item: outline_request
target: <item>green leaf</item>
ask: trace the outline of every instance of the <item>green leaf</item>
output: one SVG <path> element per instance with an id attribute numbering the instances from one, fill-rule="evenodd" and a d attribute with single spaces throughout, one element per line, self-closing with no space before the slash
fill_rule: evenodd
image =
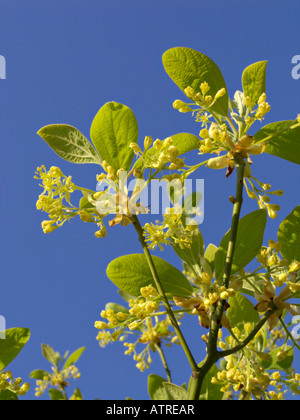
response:
<path id="1" fill-rule="evenodd" d="M 254 137 L 256 142 L 266 139 L 267 141 L 266 153 L 270 154 L 294 163 L 300 165 L 300 127 L 291 128 L 289 127 L 295 126 L 296 122 L 291 120 L 289 121 L 284 121 L 276 122 L 269 124 L 265 126 L 256 133 Z"/>
<path id="2" fill-rule="evenodd" d="M 271 357 L 271 360 L 267 361 L 263 361 L 262 363 L 265 369 L 272 370 L 287 370 L 291 367 L 294 360 L 294 350 L 291 348 L 286 357 L 282 360 L 278 360 L 278 349 L 276 349 L 268 353 Z"/>
<path id="3" fill-rule="evenodd" d="M 30 373 L 30 378 L 38 380 L 43 380 L 44 377 L 50 377 L 51 374 L 48 372 L 47 371 L 38 369 L 39 370 L 35 370 Z"/>
<path id="4" fill-rule="evenodd" d="M 116 313 L 120 312 L 125 313 L 129 313 L 129 310 L 125 307 L 119 304 L 115 303 L 107 303 L 105 307 L 105 309 L 106 311 L 110 309 L 111 309 Z"/>
<path id="5" fill-rule="evenodd" d="M 96 206 L 92 206 L 94 205 L 90 203 L 86 197 L 82 197 L 80 200 L 79 204 L 79 208 L 82 209 L 94 209 L 95 207 Z"/>
<path id="6" fill-rule="evenodd" d="M 199 149 L 199 138 L 196 136 L 192 134 L 188 133 L 179 133 L 171 136 L 173 140 L 173 141 L 172 145 L 176 147 L 178 149 L 179 155 L 182 155 L 191 151 Z"/>
<path id="7" fill-rule="evenodd" d="M 242 84 L 245 97 L 249 96 L 251 99 L 253 105 L 256 104 L 261 95 L 266 92 L 266 73 L 267 61 L 261 61 L 252 64 L 245 69 L 242 76 Z"/>
<path id="8" fill-rule="evenodd" d="M 166 379 L 159 376 L 155 374 L 150 374 L 148 377 L 148 392 L 151 399 L 152 400 L 168 400 L 168 395 L 166 390 L 163 385 L 166 381 Z"/>
<path id="9" fill-rule="evenodd" d="M 193 150 L 199 149 L 199 141 L 200 139 L 196 136 L 192 134 L 188 133 L 179 133 L 171 136 L 173 140 L 173 141 L 172 145 L 176 147 L 178 151 L 178 155 L 180 156 Z M 143 162 L 142 158 L 139 158 L 134 165 L 134 168 L 137 169 L 141 168 L 143 166 Z M 156 153 L 156 149 L 150 148 L 145 154 L 146 157 L 150 157 L 154 154 Z"/>
<path id="10" fill-rule="evenodd" d="M 0 401 L 17 401 L 18 399 L 18 398 L 17 394 L 7 389 L 6 390 L 0 391 Z"/>
<path id="11" fill-rule="evenodd" d="M 98 154 L 91 144 L 81 132 L 72 126 L 64 124 L 53 124 L 41 128 L 37 133 L 54 151 L 56 153 L 63 159 L 73 163 L 82 164 L 86 163 L 101 164 L 101 160 Z"/>
<path id="12" fill-rule="evenodd" d="M 178 245 L 173 244 L 172 246 L 175 252 L 180 259 L 188 264 L 189 267 L 194 271 L 196 275 L 200 275 L 198 268 L 196 267 L 201 266 L 201 257 L 204 253 L 204 242 L 203 237 L 200 230 L 198 228 L 193 231 L 192 240 L 192 245 L 188 248 L 182 248 Z"/>
<path id="13" fill-rule="evenodd" d="M 182 387 L 181 387 L 169 382 L 164 382 L 163 385 L 169 397 L 168 399 L 171 400 L 182 400 L 180 401 L 187 400 L 188 398 L 188 394 L 186 390 Z"/>
<path id="14" fill-rule="evenodd" d="M 263 290 L 264 278 L 259 276 L 260 275 L 254 275 L 252 276 L 246 278 L 248 279 L 243 279 L 243 285 L 241 290 L 240 291 L 241 293 L 246 294 L 253 297 L 255 296 L 255 292 L 259 291 L 260 294 L 263 294 Z"/>
<path id="15" fill-rule="evenodd" d="M 163 55 L 163 63 L 165 70 L 170 77 L 179 87 L 183 91 L 189 86 L 193 87 L 196 93 L 200 92 L 200 83 L 207 82 L 211 88 L 208 93 L 213 97 L 220 89 L 224 88 L 226 89 L 226 93 L 223 97 L 219 98 L 215 104 L 211 109 L 222 115 L 228 115 L 228 97 L 226 85 L 222 73 L 216 64 L 207 56 L 195 50 L 182 47 L 177 47 L 167 50 Z"/>
<path id="16" fill-rule="evenodd" d="M 6 338 L 0 340 L 0 371 L 6 368 L 17 356 L 23 348 L 28 341 L 30 337 L 30 330 L 25 328 L 11 328 L 2 333 Z"/>
<path id="17" fill-rule="evenodd" d="M 230 322 L 232 328 L 237 327 L 244 333 L 244 327 L 245 323 L 249 323 L 253 325 L 253 328 L 260 320 L 259 315 L 254 306 L 252 302 L 240 293 L 236 293 L 234 296 L 229 298 L 228 302 L 230 306 L 227 312 L 227 316 Z"/>
<path id="18" fill-rule="evenodd" d="M 300 262 L 300 206 L 296 206 L 293 210 L 283 221 L 279 226 L 278 235 L 278 240 L 281 245 L 281 254 L 283 258 L 287 260 L 289 264 L 295 260 Z"/>
<path id="19" fill-rule="evenodd" d="M 60 391 L 56 389 L 49 389 L 49 393 L 51 400 L 55 401 L 60 400 L 66 400 L 66 398 L 61 391 Z"/>
<path id="20" fill-rule="evenodd" d="M 66 361 L 66 363 L 64 365 L 64 369 L 65 369 L 76 363 L 79 359 L 85 350 L 85 347 L 81 347 L 83 348 L 80 348 L 70 355 Z"/>
<path id="21" fill-rule="evenodd" d="M 216 377 L 219 370 L 215 364 L 209 371 L 205 377 L 201 388 L 200 400 L 210 401 L 211 400 L 222 400 L 224 394 L 220 391 L 221 385 L 215 384 L 214 385 L 211 381 L 213 377 Z"/>
<path id="22" fill-rule="evenodd" d="M 140 289 L 151 284 L 155 287 L 155 284 L 149 267 L 146 259 L 143 254 L 132 254 L 130 255 L 122 256 L 112 261 L 107 268 L 107 276 L 116 286 L 125 292 L 137 297 L 140 296 Z M 192 287 L 184 275 L 176 268 L 164 260 L 156 256 L 151 256 L 159 277 L 165 291 L 173 296 L 189 297 L 192 293 Z"/>
<path id="23" fill-rule="evenodd" d="M 79 388 L 76 388 L 74 392 L 73 397 L 74 398 L 78 400 L 83 400 L 83 397 L 81 392 Z"/>
<path id="24" fill-rule="evenodd" d="M 51 346 L 44 344 L 41 345 L 42 349 L 42 353 L 45 359 L 51 363 L 53 365 L 57 367 L 58 364 L 61 359 L 60 355 L 59 353 L 54 351 L 54 350 Z"/>
<path id="25" fill-rule="evenodd" d="M 234 274 L 249 264 L 257 255 L 262 245 L 264 232 L 267 220 L 267 212 L 262 208 L 251 213 L 240 219 L 236 241 L 231 274 Z M 216 254 L 215 263 L 215 277 L 218 282 L 223 276 L 227 252 L 230 236 L 230 229 L 223 238 Z"/>
<path id="26" fill-rule="evenodd" d="M 212 273 L 214 272 L 214 268 L 215 256 L 218 249 L 214 244 L 209 244 L 206 249 L 204 255 L 204 257 L 206 260 L 210 265 Z"/>
<path id="27" fill-rule="evenodd" d="M 106 161 L 116 172 L 121 168 L 125 171 L 129 170 L 135 153 L 128 147 L 132 142 L 137 143 L 138 139 L 138 125 L 134 114 L 131 109 L 126 106 L 116 102 L 108 102 L 97 113 L 92 123 L 90 133 L 92 141 L 102 159 Z"/>

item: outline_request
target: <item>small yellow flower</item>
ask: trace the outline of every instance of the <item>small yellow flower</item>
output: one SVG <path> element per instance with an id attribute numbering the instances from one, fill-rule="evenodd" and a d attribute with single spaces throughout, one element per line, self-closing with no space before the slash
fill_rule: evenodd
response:
<path id="1" fill-rule="evenodd" d="M 207 95 L 206 94 L 210 89 L 210 87 L 208 83 L 207 82 L 203 82 L 202 84 L 201 82 L 200 88 L 203 96 Z"/>

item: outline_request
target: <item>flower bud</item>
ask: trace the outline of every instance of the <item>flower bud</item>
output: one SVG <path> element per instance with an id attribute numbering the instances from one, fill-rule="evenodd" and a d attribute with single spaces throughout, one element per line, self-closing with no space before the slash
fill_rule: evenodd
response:
<path id="1" fill-rule="evenodd" d="M 225 95 L 226 93 L 226 89 L 224 88 L 220 89 L 216 94 L 214 100 L 216 100 L 221 97 Z"/>
<path id="2" fill-rule="evenodd" d="M 162 141 L 160 139 L 156 139 L 153 144 L 154 149 L 159 150 L 161 149 L 162 145 Z"/>
<path id="3" fill-rule="evenodd" d="M 209 159 L 207 164 L 207 168 L 208 167 L 212 169 L 223 169 L 227 167 L 228 165 L 228 159 L 226 155 L 225 155 Z"/>
<path id="4" fill-rule="evenodd" d="M 250 177 L 251 175 L 251 167 L 248 162 L 247 164 L 246 162 L 244 170 L 244 177 Z"/>
<path id="5" fill-rule="evenodd" d="M 202 129 L 199 134 L 201 138 L 204 138 L 205 139 L 210 137 L 209 132 L 206 128 L 204 129 Z"/>
<path id="6" fill-rule="evenodd" d="M 200 88 L 203 96 L 207 95 L 206 94 L 210 89 L 210 87 L 208 83 L 207 82 L 203 82 L 202 84 L 201 82 Z"/>
<path id="7" fill-rule="evenodd" d="M 129 146 L 129 148 L 133 150 L 135 152 L 141 152 L 141 150 L 138 144 L 134 142 L 131 142 Z"/>
<path id="8" fill-rule="evenodd" d="M 150 136 L 146 136 L 144 140 L 144 150 L 147 151 L 150 147 L 153 141 L 152 137 Z"/>
<path id="9" fill-rule="evenodd" d="M 184 92 L 189 98 L 193 99 L 195 95 L 195 93 L 194 89 L 190 86 L 188 86 L 185 90 L 184 88 Z"/>
<path id="10" fill-rule="evenodd" d="M 299 270 L 300 268 L 300 262 L 296 261 L 294 261 L 290 264 L 289 269 L 288 271 L 290 272 L 294 272 Z"/>

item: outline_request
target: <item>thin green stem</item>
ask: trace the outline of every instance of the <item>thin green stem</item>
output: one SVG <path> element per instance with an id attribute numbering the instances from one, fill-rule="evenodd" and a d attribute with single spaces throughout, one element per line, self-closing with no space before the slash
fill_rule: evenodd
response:
<path id="1" fill-rule="evenodd" d="M 156 344 L 155 347 L 160 356 L 161 360 L 167 376 L 168 382 L 172 383 L 171 377 L 171 373 L 166 360 L 165 355 L 162 349 L 160 344 Z"/>
<path id="2" fill-rule="evenodd" d="M 276 308 L 274 307 L 268 310 L 264 315 L 260 321 L 254 328 L 245 340 L 238 345 L 228 350 L 220 351 L 218 352 L 219 356 L 219 358 L 224 358 L 222 357 L 228 356 L 242 350 L 245 347 L 254 339 L 256 335 L 265 324 L 273 313 L 275 312 Z"/>
<path id="3" fill-rule="evenodd" d="M 206 375 L 219 358 L 219 353 L 217 349 L 218 333 L 221 326 L 222 319 L 225 309 L 225 300 L 220 299 L 214 313 L 212 315 L 210 329 L 207 346 L 207 355 L 205 360 L 198 373 L 192 376 L 190 383 L 190 397 L 198 400 L 203 381 Z M 235 159 L 235 163 L 237 174 L 236 194 L 232 217 L 230 236 L 224 270 L 223 285 L 228 289 L 229 284 L 233 259 L 239 223 L 241 209 L 243 201 L 243 183 L 245 163 L 244 159 L 242 155 L 236 154 Z"/>
<path id="4" fill-rule="evenodd" d="M 286 325 L 282 319 L 283 318 L 279 318 L 280 322 L 284 329 L 287 335 L 291 340 L 294 346 L 299 350 L 300 350 L 300 346 L 297 344 L 292 335 L 289 331 Z"/>
<path id="5" fill-rule="evenodd" d="M 229 116 L 226 116 L 226 120 L 228 123 L 233 132 L 237 139 L 239 136 L 239 134 L 234 124 Z"/>
<path id="6" fill-rule="evenodd" d="M 191 367 L 194 373 L 199 371 L 198 366 L 184 337 L 174 314 L 169 303 L 164 290 L 156 269 L 151 255 L 148 248 L 143 234 L 143 230 L 141 226 L 137 216 L 131 216 L 131 220 L 138 234 L 139 240 L 141 244 L 149 267 L 155 284 L 158 292 L 160 295 L 168 316 L 170 320 L 187 358 Z"/>

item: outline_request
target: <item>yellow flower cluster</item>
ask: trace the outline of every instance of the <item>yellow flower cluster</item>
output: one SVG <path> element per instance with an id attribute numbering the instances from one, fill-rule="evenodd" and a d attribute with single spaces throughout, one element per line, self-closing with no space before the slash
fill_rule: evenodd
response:
<path id="1" fill-rule="evenodd" d="M 189 299 L 174 296 L 173 299 L 176 305 L 185 309 L 190 309 L 192 314 L 198 316 L 200 325 L 203 327 L 208 329 L 210 327 L 210 323 L 211 315 L 219 300 L 221 299 L 226 301 L 230 297 L 234 296 L 235 292 L 234 288 L 227 288 L 224 286 L 220 286 L 216 284 L 212 284 L 210 288 L 204 292 L 204 296 L 197 294 L 193 297 Z M 221 322 L 225 328 L 230 329 L 230 324 L 227 316 L 223 314 Z"/>
<path id="2" fill-rule="evenodd" d="M 245 121 L 247 125 L 247 126 L 251 126 L 256 120 L 262 121 L 267 113 L 271 111 L 271 107 L 266 101 L 267 98 L 266 93 L 263 93 L 258 100 L 257 104 L 257 108 L 253 111 L 253 105 L 250 97 L 245 97 L 244 100 L 245 103 L 248 108 L 249 113 Z"/>
<path id="3" fill-rule="evenodd" d="M 163 251 L 163 245 L 178 245 L 182 249 L 191 247 L 193 231 L 197 226 L 192 224 L 185 226 L 183 222 L 182 213 L 176 213 L 176 208 L 174 207 L 172 208 L 166 209 L 166 213 L 164 214 L 164 218 L 162 222 L 156 221 L 156 223 L 146 223 L 143 228 L 146 241 L 150 243 L 149 245 L 149 249 L 154 249 L 158 246 L 161 251 Z"/>
<path id="4" fill-rule="evenodd" d="M 133 359 L 137 362 L 136 367 L 142 372 L 149 368 L 149 366 L 152 361 L 151 355 L 150 351 L 156 352 L 156 346 L 161 346 L 162 342 L 162 338 L 170 342 L 168 343 L 178 343 L 178 339 L 174 334 L 169 328 L 171 324 L 170 320 L 167 318 L 164 320 L 160 320 L 156 316 L 154 326 L 152 320 L 149 316 L 145 321 L 143 325 L 143 331 L 140 337 L 137 341 L 133 343 L 129 343 L 125 342 L 124 345 L 127 349 L 125 352 L 126 355 L 130 355 L 133 354 Z M 139 354 L 136 349 L 138 344 L 148 344 Z M 166 343 L 167 346 L 171 344 Z"/>
<path id="5" fill-rule="evenodd" d="M 259 208 L 266 209 L 270 218 L 274 219 L 277 217 L 277 213 L 280 209 L 280 205 L 270 203 L 271 199 L 270 195 L 271 196 L 277 196 L 281 197 L 284 193 L 282 190 L 278 190 L 270 191 L 271 187 L 271 184 L 261 182 L 250 174 L 249 176 L 245 176 L 244 180 L 244 184 L 246 191 L 248 195 L 251 199 L 256 199 L 258 204 Z"/>
<path id="6" fill-rule="evenodd" d="M 195 102 L 192 104 L 187 104 L 180 100 L 174 100 L 173 107 L 183 113 L 189 112 L 193 112 L 193 109 L 189 106 L 195 104 L 199 106 L 207 109 L 212 107 L 216 102 L 220 98 L 226 94 L 225 88 L 220 89 L 213 97 L 207 93 L 212 89 L 207 82 L 203 82 L 200 86 L 200 91 L 196 92 L 195 93 L 195 89 L 190 86 L 187 87 L 184 91 L 187 97 L 193 100 Z"/>
<path id="7" fill-rule="evenodd" d="M 129 301 L 129 306 L 130 308 L 128 312 L 116 312 L 111 308 L 101 311 L 100 317 L 108 321 L 107 323 L 103 321 L 96 321 L 94 325 L 96 329 L 103 330 L 121 327 L 122 329 L 129 328 L 129 330 L 135 330 L 140 324 L 144 320 L 148 317 L 151 316 L 159 309 L 158 294 L 155 288 L 151 285 L 141 288 L 141 297 Z M 121 333 L 117 331 L 110 338 L 115 341 Z M 101 340 L 103 339 L 109 342 L 107 334 L 103 335 L 101 334 L 98 339 Z"/>
<path id="8" fill-rule="evenodd" d="M 152 168 L 158 171 L 163 169 L 174 170 L 179 170 L 183 168 L 184 164 L 184 160 L 178 157 L 179 156 L 179 152 L 176 146 L 173 145 L 173 138 L 169 137 L 164 140 L 156 139 L 153 143 L 153 139 L 149 136 L 146 136 L 144 142 L 144 151 L 141 150 L 139 146 L 135 143 L 131 143 L 129 147 L 133 150 L 136 155 L 142 159 L 144 168 Z"/>
<path id="9" fill-rule="evenodd" d="M 263 367 L 263 363 L 272 359 L 272 357 L 269 352 L 258 351 L 257 349 L 261 347 L 262 337 L 265 334 L 261 331 L 254 338 L 243 352 L 239 352 L 225 357 L 226 363 L 223 367 L 211 381 L 214 384 L 221 385 L 221 391 L 230 395 L 230 390 L 240 394 L 241 399 L 274 400 L 279 400 L 284 399 L 284 396 L 287 391 L 282 389 L 284 385 L 294 391 L 299 389 L 299 381 L 300 375 L 291 370 L 287 373 L 280 374 L 280 372 L 272 370 L 270 373 Z M 234 327 L 231 332 L 232 335 L 227 337 L 223 342 L 222 332 L 220 329 L 218 337 L 219 338 L 218 345 L 223 351 L 235 347 L 238 339 L 241 343 L 253 329 L 253 324 L 247 323 L 241 328 Z M 288 348 L 283 351 L 278 351 L 277 356 L 278 362 L 282 361 L 288 354 L 292 348 Z"/>
<path id="10" fill-rule="evenodd" d="M 142 372 L 149 367 L 151 361 L 151 351 L 156 352 L 157 346 L 161 346 L 163 342 L 168 346 L 172 343 L 177 343 L 178 339 L 171 327 L 171 323 L 168 317 L 164 313 L 158 313 L 159 305 L 159 296 L 156 289 L 151 284 L 140 289 L 141 296 L 136 299 L 129 300 L 129 308 L 128 312 L 116 312 L 110 308 L 101 312 L 101 317 L 109 322 L 96 321 L 95 326 L 99 331 L 97 338 L 101 347 L 117 340 L 123 342 L 126 349 L 125 354 L 129 355 L 133 354 L 133 357 L 136 362 L 136 367 Z M 135 342 L 125 342 L 127 335 L 139 337 Z M 137 350 L 137 345 L 142 345 L 146 346 L 139 354 Z M 161 314 L 165 316 L 164 319 L 160 319 Z M 113 329 L 113 333 L 106 330 Z M 176 314 L 179 320 L 180 315 Z"/>
<path id="11" fill-rule="evenodd" d="M 276 327 L 281 316 L 284 310 L 287 310 L 292 316 L 300 315 L 300 307 L 286 302 L 293 297 L 293 295 L 300 290 L 300 278 L 299 274 L 300 266 L 300 262 L 294 261 L 289 265 L 286 260 L 280 258 L 279 253 L 281 249 L 281 244 L 270 239 L 268 247 L 262 247 L 257 257 L 258 262 L 266 269 L 268 273 L 262 276 L 261 287 L 257 282 L 257 286 L 260 287 L 260 291 L 255 291 L 255 297 L 258 302 L 255 308 L 260 312 L 264 312 L 269 308 L 272 303 L 277 309 L 273 315 L 269 318 L 268 322 L 270 331 Z M 277 288 L 281 289 L 278 292 Z"/>
<path id="12" fill-rule="evenodd" d="M 16 378 L 14 379 L 11 371 L 7 370 L 6 372 L 2 371 L 0 374 L 0 391 L 8 390 L 14 393 L 19 396 L 24 396 L 30 389 L 30 385 L 26 382 L 22 384 L 22 379 L 20 378 Z"/>
<path id="13" fill-rule="evenodd" d="M 53 373 L 48 373 L 50 374 L 44 376 L 43 378 L 36 381 L 37 386 L 35 390 L 36 391 L 35 395 L 38 397 L 43 395 L 43 393 L 47 390 L 49 386 L 56 387 L 59 391 L 63 391 L 69 384 L 68 380 L 73 379 L 79 379 L 81 375 L 78 370 L 78 369 L 74 364 L 60 371 L 55 368 L 51 368 L 53 369 Z"/>
<path id="14" fill-rule="evenodd" d="M 58 167 L 51 167 L 49 171 L 46 171 L 45 165 L 37 168 L 35 179 L 40 179 L 43 183 L 39 185 L 44 188 L 43 192 L 40 196 L 36 204 L 36 208 L 44 212 L 48 213 L 50 220 L 46 220 L 42 222 L 42 226 L 44 233 L 49 233 L 53 231 L 64 224 L 69 218 L 74 216 L 73 209 L 70 200 L 70 194 L 74 191 L 75 187 L 71 180 L 71 177 L 66 177 Z M 64 199 L 68 203 L 68 207 L 64 203 Z"/>

